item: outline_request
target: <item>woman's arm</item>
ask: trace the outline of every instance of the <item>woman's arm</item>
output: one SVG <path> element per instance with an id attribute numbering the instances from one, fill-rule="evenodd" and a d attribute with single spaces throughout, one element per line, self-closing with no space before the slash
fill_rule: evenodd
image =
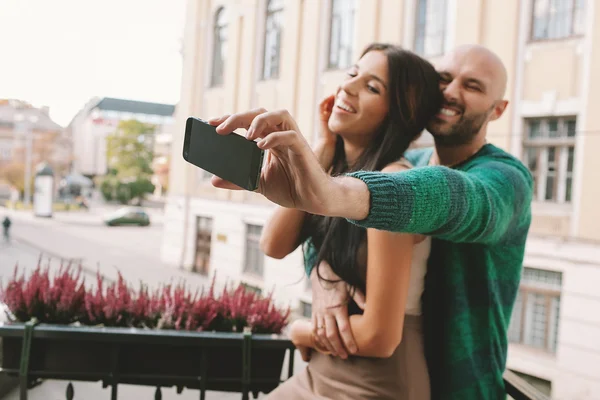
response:
<path id="1" fill-rule="evenodd" d="M 367 229 L 368 251 L 366 293 L 366 301 L 364 313 L 360 315 L 354 315 L 350 317 L 350 326 L 358 348 L 356 355 L 375 357 L 389 357 L 401 342 L 411 265 L 414 244 L 423 239 L 419 236 Z M 312 325 L 309 321 L 297 321 L 291 326 L 290 334 L 293 342 L 298 346 L 304 346 L 314 348 L 320 351 L 324 350 L 318 346 L 313 334 Z M 384 168 L 389 172 L 403 170 L 406 166 L 398 163 Z"/>
<path id="2" fill-rule="evenodd" d="M 367 229 L 368 245 L 367 284 L 365 309 L 363 315 L 354 315 L 350 317 L 350 325 L 358 350 L 354 355 L 373 357 L 389 357 L 400 343 L 402 336 L 413 249 L 414 244 L 418 239 L 414 235 L 394 233 L 372 229 Z M 319 344 L 314 337 L 312 323 L 308 320 L 297 320 L 290 326 L 290 338 L 296 346 L 310 347 L 326 354 L 326 349 Z"/>

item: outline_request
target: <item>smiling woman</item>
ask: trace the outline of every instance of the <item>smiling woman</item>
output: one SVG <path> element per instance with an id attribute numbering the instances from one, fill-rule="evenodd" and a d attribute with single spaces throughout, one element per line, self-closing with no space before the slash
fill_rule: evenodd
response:
<path id="1" fill-rule="evenodd" d="M 340 392 L 351 398 L 376 398 L 380 399 L 425 400 L 429 399 L 429 382 L 421 337 L 420 298 L 430 242 L 419 236 L 397 234 L 360 228 L 341 218 L 329 218 L 304 213 L 291 209 L 278 209 L 263 230 L 261 245 L 266 254 L 283 258 L 303 243 L 305 247 L 305 264 L 308 271 L 314 267 L 320 283 L 331 279 L 325 275 L 329 263 L 335 275 L 351 287 L 366 293 L 366 307 L 360 311 L 355 303 L 351 304 L 350 330 L 355 339 L 358 350 L 350 360 L 329 355 L 331 349 L 317 341 L 313 331 L 331 325 L 331 319 L 315 321 L 315 326 L 308 321 L 296 321 L 290 329 L 291 338 L 306 359 L 310 357 L 308 368 L 275 390 L 268 399 L 339 398 Z M 321 109 L 323 117 L 322 135 L 333 149 L 333 157 L 319 157 L 323 168 L 333 175 L 362 170 L 400 171 L 409 167 L 402 157 L 410 143 L 417 138 L 433 115 L 438 112 L 442 101 L 438 74 L 427 61 L 397 46 L 376 43 L 369 46 L 355 65 L 351 67 L 332 99 L 325 100 Z M 327 112 L 327 100 L 333 100 L 331 112 Z M 317 153 L 331 152 L 324 145 Z"/>

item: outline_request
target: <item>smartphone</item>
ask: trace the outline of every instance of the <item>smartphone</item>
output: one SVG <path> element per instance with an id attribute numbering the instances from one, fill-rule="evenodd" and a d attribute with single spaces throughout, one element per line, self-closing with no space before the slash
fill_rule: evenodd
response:
<path id="1" fill-rule="evenodd" d="M 188 162 L 223 179 L 231 182 L 247 190 L 252 191 L 257 190 L 260 177 L 264 155 L 264 150 L 260 149 L 255 142 L 233 132 L 227 135 L 221 135 L 216 132 L 216 127 L 212 126 L 202 119 L 189 117 L 186 122 L 183 152 L 183 158 Z"/>

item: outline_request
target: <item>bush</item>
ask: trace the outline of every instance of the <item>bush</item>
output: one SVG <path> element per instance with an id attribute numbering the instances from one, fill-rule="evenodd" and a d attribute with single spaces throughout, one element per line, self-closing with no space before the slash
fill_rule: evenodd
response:
<path id="1" fill-rule="evenodd" d="M 9 320 L 24 322 L 36 317 L 42 323 L 69 324 L 76 322 L 91 326 L 126 327 L 199 331 L 242 332 L 246 326 L 254 333 L 280 333 L 287 324 L 291 308 L 281 309 L 276 306 L 271 295 L 263 297 L 240 284 L 235 288 L 226 286 L 219 296 L 215 296 L 215 277 L 206 292 L 202 290 L 193 294 L 181 283 L 175 286 L 166 285 L 151 293 L 143 282 L 136 292 L 125 281 L 120 273 L 116 282 L 106 285 L 102 276 L 98 273 L 95 288 L 85 289 L 80 267 L 75 271 L 69 265 L 60 269 L 55 277 L 51 278 L 49 269 L 38 266 L 27 280 L 24 275 L 19 276 L 16 267 L 13 277 L 4 288 L 0 286 L 0 301 L 7 305 Z"/>
<path id="2" fill-rule="evenodd" d="M 107 201 L 112 201 L 114 198 L 114 193 L 115 189 L 113 184 L 110 180 L 106 179 L 101 182 L 100 188 L 103 198 Z"/>

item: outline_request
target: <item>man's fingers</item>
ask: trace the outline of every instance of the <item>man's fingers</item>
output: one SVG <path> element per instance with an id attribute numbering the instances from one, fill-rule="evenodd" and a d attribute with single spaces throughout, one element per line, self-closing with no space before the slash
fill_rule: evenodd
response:
<path id="1" fill-rule="evenodd" d="M 236 190 L 245 190 L 239 186 L 234 184 L 219 177 L 215 176 L 214 175 L 211 179 L 211 184 L 215 187 L 223 189 Z"/>
<path id="2" fill-rule="evenodd" d="M 337 325 L 336 320 L 332 315 L 326 315 L 325 320 L 326 336 L 329 343 L 332 348 L 333 348 L 332 353 L 344 359 L 348 358 L 347 357 L 347 353 L 342 344 L 339 334 Z"/>
<path id="3" fill-rule="evenodd" d="M 228 134 L 232 132 L 237 129 L 243 128 L 244 129 L 248 129 L 255 118 L 260 115 L 267 112 L 264 108 L 257 109 L 241 113 L 234 114 L 229 116 L 226 120 L 217 126 L 217 133 L 222 134 Z"/>
<path id="4" fill-rule="evenodd" d="M 365 310 L 366 302 L 366 298 L 364 294 L 361 290 L 357 289 L 355 289 L 352 297 L 353 299 L 360 309 Z"/>
<path id="5" fill-rule="evenodd" d="M 348 350 L 349 353 L 353 354 L 357 352 L 357 346 L 354 339 L 350 325 L 349 320 L 347 313 L 347 309 L 341 307 L 336 314 L 336 321 L 343 344 L 344 348 Z"/>

